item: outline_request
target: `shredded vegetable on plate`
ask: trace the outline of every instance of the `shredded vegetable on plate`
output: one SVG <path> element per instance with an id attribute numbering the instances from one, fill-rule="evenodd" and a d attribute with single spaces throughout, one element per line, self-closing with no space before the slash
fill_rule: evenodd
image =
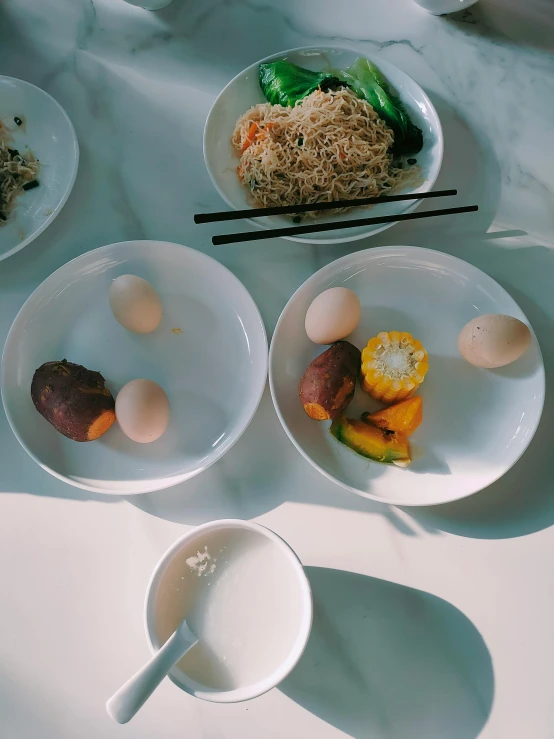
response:
<path id="1" fill-rule="evenodd" d="M 17 149 L 12 147 L 12 141 L 9 132 L 4 125 L 0 123 L 0 226 L 6 222 L 14 208 L 17 198 L 22 192 L 33 189 L 38 186 L 37 176 L 39 169 L 39 162 L 31 151 L 27 151 L 23 154 Z"/>

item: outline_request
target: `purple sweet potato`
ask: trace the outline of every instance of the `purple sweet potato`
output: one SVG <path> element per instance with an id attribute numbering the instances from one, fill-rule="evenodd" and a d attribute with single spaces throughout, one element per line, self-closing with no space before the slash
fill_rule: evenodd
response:
<path id="1" fill-rule="evenodd" d="M 338 341 L 311 362 L 304 374 L 299 385 L 299 396 L 305 411 L 310 418 L 317 420 L 324 420 L 333 419 L 344 411 L 351 401 L 354 395 L 361 364 L 361 354 L 358 348 L 346 341 Z"/>
<path id="2" fill-rule="evenodd" d="M 105 379 L 99 372 L 91 371 L 80 365 L 65 360 L 59 361 L 47 362 L 35 371 L 31 385 L 31 396 L 37 411 L 63 435 L 75 441 L 81 442 L 92 441 L 98 438 L 108 430 L 115 421 L 115 401 L 109 389 L 105 387 Z"/>

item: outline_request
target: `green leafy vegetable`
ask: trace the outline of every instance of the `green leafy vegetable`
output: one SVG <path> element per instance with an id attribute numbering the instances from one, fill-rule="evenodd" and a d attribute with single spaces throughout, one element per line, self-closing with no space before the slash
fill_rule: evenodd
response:
<path id="1" fill-rule="evenodd" d="M 412 123 L 400 99 L 391 92 L 389 84 L 378 68 L 367 59 L 360 57 L 346 70 L 337 72 L 337 75 L 349 85 L 357 95 L 371 104 L 375 111 L 387 124 L 394 132 L 395 138 L 393 150 L 396 155 L 418 153 L 423 146 L 423 135 L 421 130 Z"/>
<path id="2" fill-rule="evenodd" d="M 319 88 L 325 91 L 345 86 L 345 83 L 329 73 L 324 72 L 318 73 L 300 67 L 285 60 L 281 60 L 276 62 L 262 63 L 259 70 L 259 81 L 263 94 L 271 104 L 278 104 L 288 107 L 292 107 L 300 100 Z"/>

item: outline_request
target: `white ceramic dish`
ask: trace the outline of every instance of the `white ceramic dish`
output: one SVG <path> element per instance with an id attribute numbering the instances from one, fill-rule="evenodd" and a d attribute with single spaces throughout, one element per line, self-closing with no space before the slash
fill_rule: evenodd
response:
<path id="1" fill-rule="evenodd" d="M 301 454 L 323 474 L 354 493 L 395 505 L 432 505 L 456 500 L 475 493 L 501 477 L 522 455 L 534 435 L 542 413 L 545 389 L 544 368 L 540 349 L 534 333 L 532 345 L 522 359 L 500 370 L 481 370 L 470 365 L 460 357 L 457 347 L 457 335 L 466 322 L 480 314 L 495 313 L 507 314 L 529 323 L 515 301 L 489 276 L 465 262 L 439 252 L 412 247 L 383 247 L 354 253 L 329 264 L 309 278 L 290 299 L 279 320 L 271 343 L 269 376 L 273 400 L 282 425 Z M 310 361 L 325 349 L 311 343 L 303 328 L 306 311 L 314 297 L 328 287 L 345 285 L 355 291 L 362 302 L 362 320 L 349 340 L 361 349 L 379 331 L 406 330 L 422 341 L 430 356 L 430 369 L 420 391 L 423 398 L 423 423 L 411 438 L 415 461 L 406 469 L 369 462 L 336 441 L 329 433 L 329 422 L 315 422 L 305 414 L 298 398 L 298 383 Z M 374 407 L 372 400 L 359 388 L 345 415 L 358 419 L 362 411 Z"/>
<path id="2" fill-rule="evenodd" d="M 442 15 L 461 11 L 475 4 L 479 0 L 414 0 L 415 3 L 433 15 Z"/>
<path id="3" fill-rule="evenodd" d="M 23 194 L 18 198 L 15 209 L 6 224 L 0 227 L 0 260 L 7 258 L 27 245 L 46 229 L 59 213 L 67 200 L 75 182 L 79 158 L 79 148 L 74 128 L 65 111 L 48 93 L 30 83 L 13 78 L 0 76 L 0 121 L 12 134 L 14 147 L 24 152 L 28 146 L 40 161 L 38 180 L 41 186 Z M 14 122 L 15 115 L 24 120 L 24 125 L 18 127 Z"/>
<path id="4" fill-rule="evenodd" d="M 312 622 L 312 602 L 310 585 L 300 561 L 288 544 L 276 534 L 265 527 L 255 523 L 229 519 L 206 523 L 186 533 L 166 552 L 156 567 L 147 589 L 145 607 L 145 628 L 150 649 L 153 653 L 161 647 L 156 618 L 168 607 L 166 603 L 160 603 L 161 586 L 167 574 L 171 579 L 176 571 L 169 571 L 172 566 L 186 570 L 185 559 L 191 553 L 204 550 L 205 545 L 209 547 L 212 537 L 232 533 L 237 542 L 237 536 L 244 540 L 243 556 L 256 556 L 257 539 L 273 548 L 278 557 L 280 566 L 267 573 L 272 580 L 273 595 L 278 598 L 280 593 L 287 597 L 286 609 L 295 614 L 289 647 L 286 651 L 286 657 L 260 680 L 231 690 L 217 690 L 198 683 L 177 666 L 170 671 L 169 677 L 176 685 L 188 693 L 204 700 L 221 703 L 233 703 L 248 700 L 263 694 L 277 685 L 290 673 L 300 658 L 308 641 Z M 265 631 L 269 640 L 278 636 L 268 632 L 268 624 L 256 622 L 256 614 L 252 614 L 252 621 L 265 639 Z"/>
<path id="5" fill-rule="evenodd" d="M 236 210 L 251 207 L 246 189 L 239 182 L 236 173 L 238 160 L 230 141 L 237 119 L 253 105 L 266 102 L 258 83 L 258 72 L 260 63 L 285 58 L 298 65 L 318 71 L 334 68 L 346 68 L 359 56 L 366 57 L 376 64 L 397 91 L 414 123 L 422 129 L 424 137 L 424 147 L 416 156 L 422 173 L 423 183 L 413 192 L 426 192 L 430 190 L 438 177 L 443 157 L 443 136 L 440 122 L 434 107 L 420 86 L 404 72 L 380 56 L 334 47 L 306 47 L 282 52 L 256 62 L 231 80 L 216 99 L 208 116 L 204 133 L 204 156 L 207 169 L 215 188 L 228 205 Z M 289 238 L 290 240 L 307 243 L 330 244 L 352 241 L 373 235 L 395 224 L 369 226 Z M 383 204 L 359 211 L 359 217 L 382 216 L 412 212 L 420 201 L 402 203 Z M 250 219 L 251 223 L 261 228 L 274 228 L 293 225 L 288 217 L 279 216 Z M 343 215 L 321 217 L 318 222 L 349 220 L 353 217 L 351 212 Z"/>
<path id="6" fill-rule="evenodd" d="M 249 424 L 261 398 L 267 374 L 267 341 L 264 326 L 256 305 L 240 281 L 220 263 L 193 249 L 165 242 L 133 241 L 105 246 L 82 255 L 60 268 L 42 283 L 22 307 L 8 334 L 3 356 L 1 384 L 5 412 L 17 439 L 38 464 L 61 480 L 84 489 L 105 493 L 129 494 L 147 492 L 169 487 L 196 475 L 220 458 L 237 440 Z M 171 404 L 170 426 L 161 438 L 150 444 L 138 444 L 125 437 L 117 424 L 96 442 L 76 443 L 62 436 L 36 412 L 30 397 L 30 385 L 34 370 L 44 362 L 64 358 L 102 372 L 114 395 L 129 380 L 142 377 L 156 381 L 165 389 Z M 107 296 L 112 279 L 128 272 L 149 280 L 161 297 L 165 314 L 159 327 L 149 335 L 129 333 L 113 318 Z"/>

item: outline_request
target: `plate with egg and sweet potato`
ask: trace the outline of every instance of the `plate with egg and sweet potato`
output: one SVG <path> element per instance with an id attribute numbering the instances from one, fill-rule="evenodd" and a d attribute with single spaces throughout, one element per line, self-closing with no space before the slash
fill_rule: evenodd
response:
<path id="1" fill-rule="evenodd" d="M 520 307 L 492 278 L 466 262 L 440 252 L 420 248 L 399 246 L 369 249 L 340 258 L 313 274 L 289 300 L 276 326 L 270 349 L 269 373 L 271 392 L 280 421 L 300 453 L 321 473 L 352 492 L 387 503 L 403 505 L 431 505 L 457 500 L 483 489 L 505 474 L 526 450 L 538 426 L 543 408 L 545 387 L 544 367 L 537 339 Z"/>
<path id="2" fill-rule="evenodd" d="M 219 458 L 235 443 L 251 421 L 262 395 L 267 375 L 267 338 L 258 308 L 240 281 L 217 261 L 189 247 L 157 241 L 130 241 L 102 247 L 74 259 L 49 276 L 27 300 L 14 321 L 7 338 L 2 359 L 1 390 L 7 418 L 19 442 L 41 467 L 65 482 L 90 491 L 128 495 L 167 488 L 200 473 Z"/>

